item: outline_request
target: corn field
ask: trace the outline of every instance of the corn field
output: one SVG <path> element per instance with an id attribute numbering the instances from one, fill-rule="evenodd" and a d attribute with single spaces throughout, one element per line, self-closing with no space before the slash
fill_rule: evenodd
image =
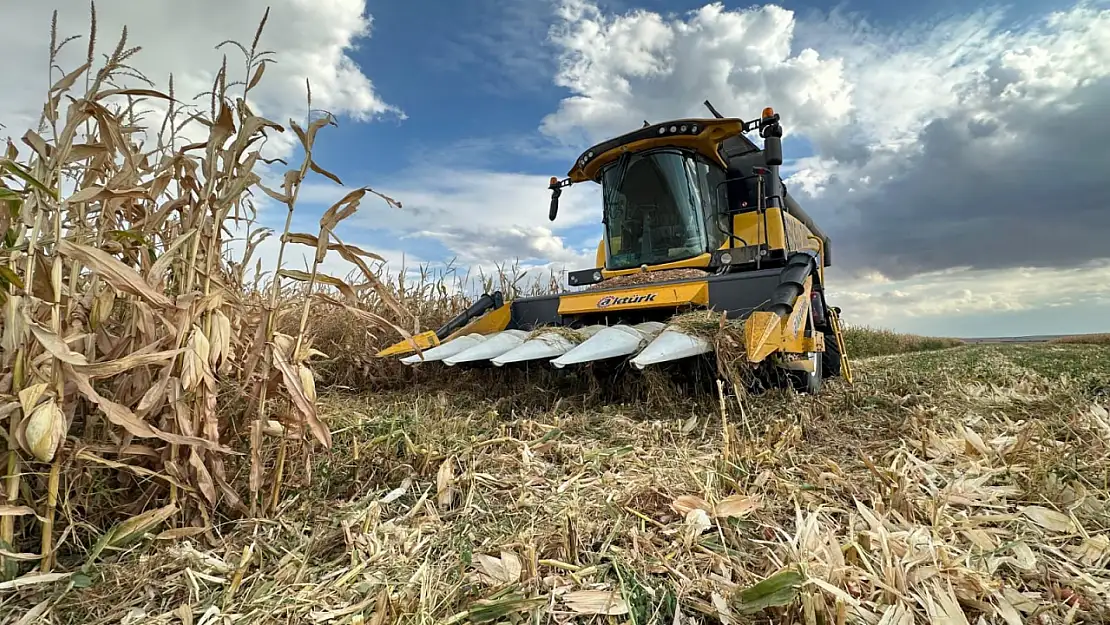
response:
<path id="1" fill-rule="evenodd" d="M 224 42 L 243 53 L 244 77 L 234 80 L 225 57 L 203 107 L 190 106 L 170 87 L 161 91 L 129 65 L 141 48 L 128 46 L 126 29 L 105 61 L 95 64 L 96 22 L 94 5 L 85 64 L 52 77 L 38 130 L 27 130 L 20 146 L 8 140 L 0 164 L 0 302 L 3 306 L 0 382 L 0 416 L 6 449 L 0 503 L 0 569 L 7 580 L 35 566 L 42 575 L 56 568 L 59 554 L 90 561 L 161 525 L 182 536 L 207 532 L 217 515 L 262 514 L 280 501 L 288 448 L 329 449 L 332 437 L 317 415 L 313 359 L 323 355 L 308 338 L 313 303 L 347 310 L 362 323 L 407 337 L 406 329 L 356 304 L 371 299 L 398 320 L 414 320 L 369 266 L 380 257 L 341 241 L 335 231 L 369 195 L 385 200 L 389 211 L 401 204 L 366 187 L 356 188 L 324 212 L 317 234 L 288 231 L 305 178 L 317 175 L 342 183 L 312 158 L 318 132 L 335 123 L 330 114 L 314 111 L 307 83 L 308 121 L 282 124 L 257 115 L 246 102 L 263 77 L 272 53 L 258 49 L 266 20 L 264 16 L 250 45 Z M 256 223 L 259 193 L 287 210 L 277 268 L 267 269 L 253 255 L 271 231 Z M 268 136 L 294 132 L 304 158 L 269 186 L 262 180 L 267 168 L 283 164 L 260 156 Z M 362 282 L 356 285 L 318 271 L 328 254 L 336 254 L 359 268 Z M 291 245 L 315 250 L 309 272 L 283 268 Z M 51 66 L 71 38 L 59 41 L 55 14 L 51 32 Z M 161 107 L 166 113 L 160 127 L 144 126 L 144 114 Z M 241 480 L 228 469 L 231 462 L 249 469 Z M 151 86 L 125 88 L 117 85 L 126 77 Z M 264 448 L 268 437 L 279 439 L 273 458 Z M 245 242 L 234 240 L 234 232 L 245 232 Z"/>

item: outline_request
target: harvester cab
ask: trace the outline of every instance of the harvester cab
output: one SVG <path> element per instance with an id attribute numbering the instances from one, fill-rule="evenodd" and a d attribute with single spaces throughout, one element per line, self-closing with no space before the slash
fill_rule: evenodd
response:
<path id="1" fill-rule="evenodd" d="M 601 233 L 594 267 L 570 272 L 567 279 L 573 291 L 507 301 L 500 292 L 482 295 L 471 307 L 440 328 L 404 340 L 378 353 L 379 357 L 401 356 L 404 364 L 438 362 L 448 366 L 491 362 L 494 366 L 543 361 L 560 368 L 602 361 L 626 360 L 636 368 L 713 354 L 715 342 L 674 322 L 681 314 L 701 309 L 714 311 L 743 326 L 744 357 L 751 365 L 789 373 L 780 377 L 802 392 L 817 393 L 828 376 L 852 378 L 837 309 L 825 301 L 824 269 L 830 265 L 830 239 L 788 193 L 778 171 L 783 162 L 781 117 L 769 107 L 754 121 L 723 117 L 706 101 L 713 118 L 685 118 L 650 125 L 602 142 L 582 152 L 564 179 L 551 178 L 549 220 L 556 220 L 563 190 L 577 183 L 592 182 L 602 186 Z M 762 139 L 762 149 L 746 136 L 756 130 Z"/>

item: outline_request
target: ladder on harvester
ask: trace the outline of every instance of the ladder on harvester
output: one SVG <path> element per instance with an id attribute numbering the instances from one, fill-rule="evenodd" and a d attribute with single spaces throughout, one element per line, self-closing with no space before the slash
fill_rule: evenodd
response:
<path id="1" fill-rule="evenodd" d="M 851 385 L 853 381 L 853 375 L 849 358 L 846 349 L 842 328 L 839 317 L 839 311 L 834 307 L 830 307 L 828 311 L 831 324 L 833 328 L 840 354 L 841 364 L 841 373 L 844 379 Z"/>

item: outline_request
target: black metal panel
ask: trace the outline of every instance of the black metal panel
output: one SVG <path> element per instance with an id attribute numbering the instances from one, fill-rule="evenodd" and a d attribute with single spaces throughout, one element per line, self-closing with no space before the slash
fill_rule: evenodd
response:
<path id="1" fill-rule="evenodd" d="M 568 283 L 572 286 L 583 286 L 595 284 L 602 280 L 595 278 L 595 274 L 600 275 L 601 268 L 595 268 L 573 271 L 568 273 Z"/>
<path id="2" fill-rule="evenodd" d="M 729 318 L 744 318 L 756 310 L 766 310 L 773 304 L 780 286 L 784 279 L 793 286 L 792 274 L 784 277 L 784 271 L 795 272 L 800 268 L 771 267 L 759 270 L 707 276 L 709 301 L 709 308 L 726 312 Z M 657 309 L 640 309 L 563 317 L 558 312 L 560 295 L 550 295 L 517 299 L 513 303 L 510 323 L 508 329 L 530 330 L 542 325 L 578 325 L 588 320 L 592 323 L 600 322 L 600 317 L 605 316 L 608 323 L 616 323 L 626 318 L 631 322 L 656 318 L 664 319 L 675 310 L 669 307 Z M 698 280 L 681 279 L 638 285 L 638 288 L 655 288 L 675 284 L 693 282 Z M 625 286 L 612 289 L 599 289 L 590 292 L 599 294 L 611 290 L 629 288 Z M 808 256 L 804 254 L 797 254 L 792 257 Z"/>
<path id="3" fill-rule="evenodd" d="M 506 329 L 513 329 L 530 330 L 542 325 L 564 325 L 563 318 L 558 312 L 560 298 L 558 294 L 552 295 L 515 299 L 512 303 L 510 323 Z"/>
<path id="4" fill-rule="evenodd" d="M 709 302 L 712 309 L 726 312 L 729 318 L 744 318 L 769 303 L 780 281 L 782 269 L 774 268 L 756 271 L 726 274 L 709 279 Z"/>
<path id="5" fill-rule="evenodd" d="M 599 143 L 587 149 L 576 160 L 576 167 L 585 167 L 588 163 L 615 148 L 638 141 L 663 137 L 686 136 L 700 135 L 705 130 L 707 122 L 711 123 L 717 120 L 709 120 L 692 118 L 674 120 L 647 126 Z M 679 127 L 688 126 L 686 131 L 665 132 L 661 133 L 659 129 L 674 126 Z"/>
<path id="6" fill-rule="evenodd" d="M 726 265 L 722 258 L 727 254 L 731 259 L 728 265 L 741 267 L 754 263 L 762 258 L 766 258 L 770 248 L 765 244 L 754 245 L 740 246 L 718 250 L 713 253 L 709 265 L 710 268 L 716 268 Z"/>

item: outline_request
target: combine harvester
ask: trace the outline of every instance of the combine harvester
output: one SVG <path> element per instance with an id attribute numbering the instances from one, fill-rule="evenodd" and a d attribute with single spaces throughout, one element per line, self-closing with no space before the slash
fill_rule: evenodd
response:
<path id="1" fill-rule="evenodd" d="M 563 180 L 551 178 L 550 220 L 555 220 L 563 187 L 590 181 L 601 184 L 603 234 L 597 249 L 596 267 L 569 273 L 568 283 L 583 290 L 506 301 L 501 292 L 483 294 L 470 308 L 437 330 L 424 332 L 379 352 L 378 357 L 401 357 L 406 365 L 437 362 L 439 366 L 547 362 L 559 369 L 599 361 L 629 363 L 637 369 L 688 358 L 713 356 L 714 341 L 670 322 L 683 313 L 709 309 L 743 322 L 743 352 L 754 370 L 772 374 L 803 393 L 818 393 L 824 378 L 839 375 L 852 381 L 837 309 L 825 301 L 824 268 L 830 265 L 829 239 L 786 191 L 778 167 L 783 163 L 781 117 L 768 107 L 756 121 L 723 117 L 706 101 L 713 118 L 675 120 L 644 127 L 588 148 Z M 756 129 L 763 139 L 762 150 L 745 136 Z"/>

